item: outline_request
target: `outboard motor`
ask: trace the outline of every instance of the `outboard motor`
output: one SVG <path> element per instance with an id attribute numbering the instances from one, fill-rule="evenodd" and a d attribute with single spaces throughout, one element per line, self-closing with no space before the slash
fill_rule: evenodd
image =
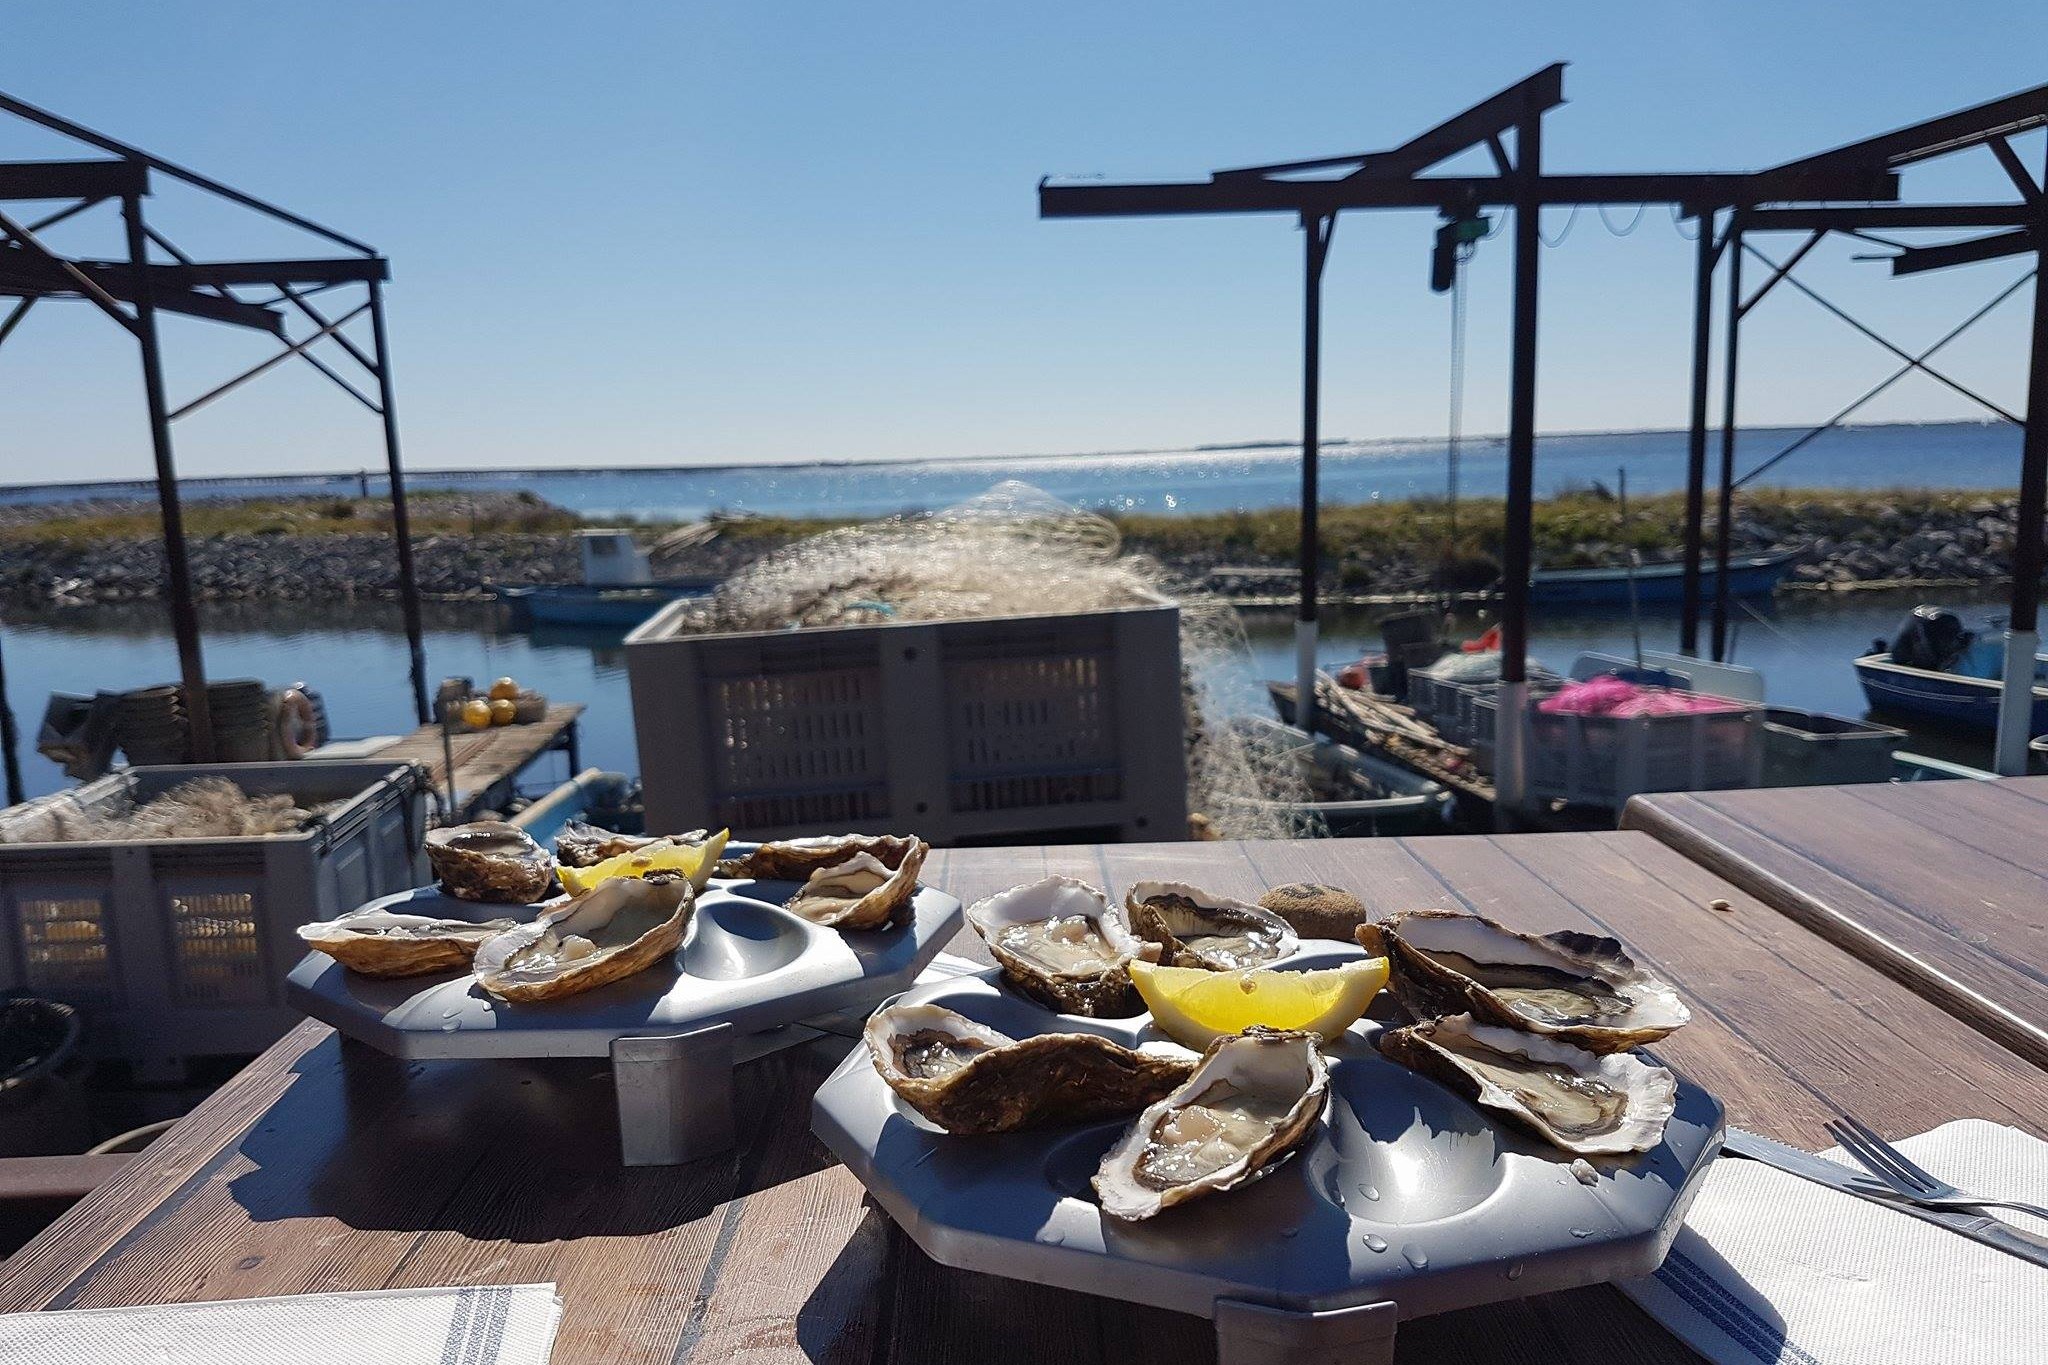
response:
<path id="1" fill-rule="evenodd" d="M 1890 651 L 1892 661 L 1906 666 L 1934 671 L 1945 671 L 1959 659 L 1972 643 L 1973 635 L 1955 612 L 1938 606 L 1923 605 L 1916 608 L 1903 620 L 1894 637 Z"/>

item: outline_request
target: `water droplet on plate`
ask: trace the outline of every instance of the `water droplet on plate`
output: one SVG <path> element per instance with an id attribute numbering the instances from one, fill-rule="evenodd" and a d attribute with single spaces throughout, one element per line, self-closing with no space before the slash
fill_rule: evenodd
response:
<path id="1" fill-rule="evenodd" d="M 1429 1261 L 1427 1254 L 1416 1244 L 1411 1243 L 1404 1245 L 1401 1249 L 1402 1255 L 1411 1266 L 1418 1270 L 1427 1268 Z"/>
<path id="2" fill-rule="evenodd" d="M 1042 1231 L 1038 1238 L 1040 1242 L 1050 1245 L 1063 1245 L 1065 1241 L 1065 1234 L 1062 1230 L 1054 1228 Z"/>
<path id="3" fill-rule="evenodd" d="M 458 1020 L 450 1019 L 441 1025 L 442 1031 L 447 1031 L 451 1032 L 459 1029 L 460 1025 Z"/>
<path id="4" fill-rule="evenodd" d="M 1385 1252 L 1389 1245 L 1386 1240 L 1374 1234 L 1367 1234 L 1363 1240 L 1368 1249 L 1376 1253 Z"/>
<path id="5" fill-rule="evenodd" d="M 1293 1238 L 1299 1233 L 1300 1229 L 1298 1226 L 1291 1226 L 1282 1229 L 1280 1235 L 1284 1238 Z"/>
<path id="6" fill-rule="evenodd" d="M 1520 1279 L 1525 1270 L 1525 1265 L 1521 1262 L 1514 1262 L 1506 1269 L 1506 1278 L 1511 1281 Z"/>
<path id="7" fill-rule="evenodd" d="M 1577 1228 L 1575 1227 L 1570 1229 L 1570 1235 L 1576 1239 L 1583 1239 L 1592 1235 L 1592 1229 Z"/>
<path id="8" fill-rule="evenodd" d="M 1366 1184 L 1362 1184 L 1357 1187 L 1360 1194 L 1369 1201 L 1376 1201 L 1380 1199 L 1380 1194 L 1376 1187 Z"/>
<path id="9" fill-rule="evenodd" d="M 451 1008 L 444 1011 L 442 1016 L 444 1019 L 455 1018 L 460 1011 L 455 1008 Z"/>

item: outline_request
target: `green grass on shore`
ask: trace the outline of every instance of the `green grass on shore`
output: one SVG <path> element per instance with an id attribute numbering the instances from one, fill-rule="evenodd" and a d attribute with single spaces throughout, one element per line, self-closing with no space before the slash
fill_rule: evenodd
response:
<path id="1" fill-rule="evenodd" d="M 279 498 L 238 500 L 194 500 L 183 505 L 186 534 L 194 538 L 230 535 L 289 536 L 390 533 L 392 509 L 384 498 Z M 407 500 L 414 536 L 502 533 L 562 533 L 584 524 L 579 516 L 534 497 L 494 498 L 476 505 L 463 494 L 423 490 Z M 0 524 L 0 543 L 69 545 L 158 539 L 162 531 L 157 509 L 151 504 L 116 509 L 92 508 L 67 513 L 60 508 L 43 515 L 24 516 L 10 524 Z"/>

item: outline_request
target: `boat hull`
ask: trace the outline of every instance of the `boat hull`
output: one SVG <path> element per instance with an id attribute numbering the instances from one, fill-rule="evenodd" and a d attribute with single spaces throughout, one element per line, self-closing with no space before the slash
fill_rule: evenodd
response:
<path id="1" fill-rule="evenodd" d="M 1629 574 L 1625 568 L 1538 570 L 1531 577 L 1530 602 L 1537 605 L 1626 605 L 1630 599 Z M 1791 571 L 1800 555 L 1797 551 L 1771 555 L 1741 557 L 1731 560 L 1728 579 L 1730 595 L 1738 597 L 1768 596 Z M 1671 606 L 1683 603 L 1683 565 L 1655 563 L 1635 570 L 1636 601 L 1643 606 Z M 1701 566 L 1701 600 L 1712 598 L 1719 578 L 1711 561 Z"/>
<path id="2" fill-rule="evenodd" d="M 1884 655 L 1874 654 L 1855 659 L 1854 667 L 1871 710 L 1922 723 L 1986 734 L 1994 734 L 2003 686 L 2001 681 L 1908 667 L 1894 662 Z M 2034 687 L 2030 733 L 2037 736 L 2048 732 L 2048 689 Z"/>
<path id="3" fill-rule="evenodd" d="M 550 585 L 496 589 L 499 600 L 508 606 L 515 625 L 554 625 L 634 628 L 677 598 L 706 595 L 710 587 L 695 582 L 622 588 L 599 588 L 582 585 Z"/>

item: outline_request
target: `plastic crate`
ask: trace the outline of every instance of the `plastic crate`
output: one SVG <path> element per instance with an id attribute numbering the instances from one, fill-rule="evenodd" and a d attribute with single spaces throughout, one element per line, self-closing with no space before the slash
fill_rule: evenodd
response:
<path id="1" fill-rule="evenodd" d="M 386 762 L 292 762 L 123 769 L 79 788 L 0 811 L 0 983 L 76 1006 L 85 1020 L 87 1049 L 97 1056 L 126 1058 L 147 1072 L 186 1057 L 261 1051 L 301 1018 L 281 1002 L 283 976 L 304 953 L 293 931 L 302 923 L 336 916 L 374 897 L 407 889 L 423 879 L 424 785 L 418 768 Z M 117 813 L 146 802 L 184 781 L 223 776 L 253 795 L 288 794 L 301 806 L 343 802 L 303 831 L 255 837 L 53 842 L 50 835 L 68 812 Z"/>
<path id="2" fill-rule="evenodd" d="M 1762 784 L 1766 786 L 1799 786 L 1889 782 L 1894 772 L 1894 754 L 1907 733 L 1897 728 L 1821 713 L 1812 713 L 1788 708 L 1770 707 L 1763 714 Z"/>
<path id="3" fill-rule="evenodd" d="M 690 604 L 677 602 L 627 636 L 626 653 L 648 829 L 728 828 L 747 838 L 861 830 L 915 833 L 935 843 L 1084 832 L 1099 838 L 1181 838 L 1186 830 L 1184 704 L 1177 607 L 1161 603 L 1093 613 L 721 634 L 687 634 L 680 626 Z"/>
<path id="4" fill-rule="evenodd" d="M 1471 750 L 1474 763 L 1482 773 L 1491 774 L 1494 770 L 1494 760 L 1497 747 L 1499 682 L 1492 682 L 1475 688 L 1467 700 L 1463 723 L 1468 737 L 1459 741 Z M 1528 697 L 1532 703 L 1553 695 L 1563 684 L 1553 676 L 1528 679 Z"/>
<path id="5" fill-rule="evenodd" d="M 1528 793 L 1533 798 L 1617 809 L 1639 793 L 1755 787 L 1760 783 L 1762 758 L 1762 713 L 1759 707 L 1693 714 L 1619 717 L 1544 713 L 1532 699 L 1528 712 Z"/>

